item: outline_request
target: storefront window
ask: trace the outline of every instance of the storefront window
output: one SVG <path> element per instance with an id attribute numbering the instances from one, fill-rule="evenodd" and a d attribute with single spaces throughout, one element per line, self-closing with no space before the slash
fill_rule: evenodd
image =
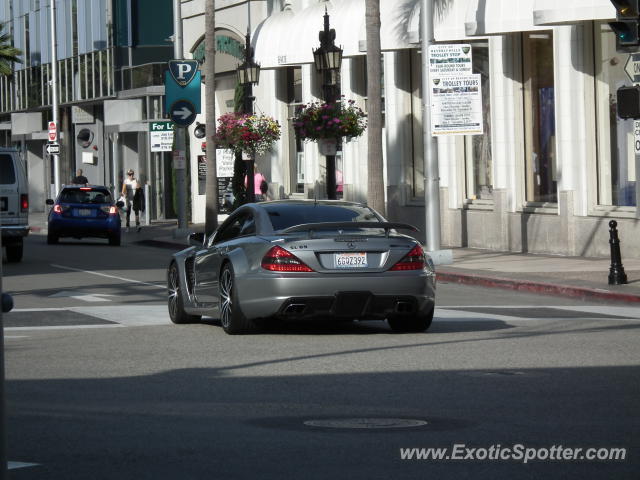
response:
<path id="1" fill-rule="evenodd" d="M 636 164 L 634 120 L 623 120 L 617 117 L 617 89 L 622 86 L 630 85 L 631 81 L 625 72 L 625 66 L 630 54 L 616 52 L 615 37 L 608 24 L 596 24 L 595 47 L 596 57 L 598 144 L 597 166 L 598 182 L 597 204 L 607 206 L 636 206 Z"/>
<path id="2" fill-rule="evenodd" d="M 555 142 L 555 122 L 553 46 L 553 36 L 551 31 L 545 32 L 523 33 L 523 67 L 524 99 L 525 139 L 525 155 L 526 201 L 537 203 L 557 203 L 556 155 Z"/>
<path id="3" fill-rule="evenodd" d="M 484 133 L 481 135 L 465 136 L 466 195 L 468 199 L 492 199 L 493 182 L 492 175 L 491 130 L 490 78 L 489 71 L 489 51 L 487 42 L 472 43 L 472 60 L 473 74 L 481 74 L 481 85 L 483 116 L 483 127 Z"/>

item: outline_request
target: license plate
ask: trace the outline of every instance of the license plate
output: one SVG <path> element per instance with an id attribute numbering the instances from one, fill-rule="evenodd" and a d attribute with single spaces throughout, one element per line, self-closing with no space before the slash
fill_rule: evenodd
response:
<path id="1" fill-rule="evenodd" d="M 81 216 L 90 216 L 91 214 L 91 209 L 78 209 L 78 215 Z"/>
<path id="2" fill-rule="evenodd" d="M 367 261 L 367 254 L 363 252 L 358 253 L 335 253 L 335 262 L 336 268 L 365 268 L 368 266 Z"/>

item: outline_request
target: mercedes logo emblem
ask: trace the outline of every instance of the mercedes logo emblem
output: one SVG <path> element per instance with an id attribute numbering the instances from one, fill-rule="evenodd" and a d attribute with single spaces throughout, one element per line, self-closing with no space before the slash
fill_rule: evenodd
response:
<path id="1" fill-rule="evenodd" d="M 355 248 L 355 244 L 353 242 L 349 242 L 348 241 L 347 246 L 349 249 L 353 249 Z"/>

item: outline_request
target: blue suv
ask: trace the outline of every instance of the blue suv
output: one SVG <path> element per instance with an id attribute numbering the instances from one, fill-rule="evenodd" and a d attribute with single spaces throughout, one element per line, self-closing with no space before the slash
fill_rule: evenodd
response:
<path id="1" fill-rule="evenodd" d="M 48 225 L 47 244 L 56 244 L 61 237 L 71 237 L 79 239 L 85 237 L 107 238 L 110 245 L 119 246 L 121 242 L 121 222 L 119 210 L 123 205 L 122 201 L 115 203 L 111 194 L 105 186 L 85 185 L 65 185 L 54 202 L 51 198 L 46 200 L 47 205 L 53 205 L 48 217 Z"/>

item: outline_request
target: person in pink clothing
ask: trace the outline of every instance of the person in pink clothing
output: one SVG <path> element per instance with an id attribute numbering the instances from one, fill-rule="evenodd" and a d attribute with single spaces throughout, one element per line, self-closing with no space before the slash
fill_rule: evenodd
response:
<path id="1" fill-rule="evenodd" d="M 267 199 L 268 185 L 266 179 L 258 169 L 254 165 L 254 192 L 256 201 L 263 201 Z M 245 188 L 247 187 L 248 181 L 245 175 Z"/>

